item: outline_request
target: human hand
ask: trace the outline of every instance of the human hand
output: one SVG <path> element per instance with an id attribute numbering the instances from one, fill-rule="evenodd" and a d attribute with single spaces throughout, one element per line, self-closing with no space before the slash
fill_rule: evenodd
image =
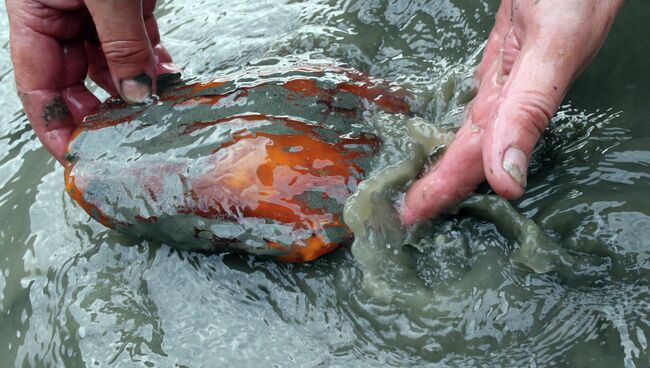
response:
<path id="1" fill-rule="evenodd" d="M 156 0 L 5 0 L 10 22 L 10 43 L 17 88 L 24 109 L 37 136 L 50 153 L 62 164 L 70 136 L 76 125 L 91 111 L 98 106 L 99 101 L 85 86 L 84 81 L 87 75 L 111 95 L 121 95 L 128 103 L 144 103 L 156 92 L 156 75 L 179 72 L 166 49 L 161 45 L 159 32 L 153 13 Z"/>
<path id="2" fill-rule="evenodd" d="M 507 199 L 515 199 L 522 195 L 526 186 L 528 164 L 535 145 L 551 118 L 556 112 L 572 82 L 601 47 L 623 0 L 503 0 L 497 14 L 496 23 L 489 37 L 482 61 L 477 68 L 478 92 L 469 109 L 465 123 L 458 132 L 456 138 L 433 169 L 409 188 L 400 214 L 405 225 L 410 225 L 424 218 L 435 216 L 469 195 L 482 182 L 487 180 L 494 191 Z"/>

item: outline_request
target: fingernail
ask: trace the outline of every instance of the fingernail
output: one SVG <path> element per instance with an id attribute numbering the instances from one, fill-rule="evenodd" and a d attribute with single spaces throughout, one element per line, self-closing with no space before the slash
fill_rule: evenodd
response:
<path id="1" fill-rule="evenodd" d="M 179 66 L 172 62 L 164 62 L 159 64 L 159 74 L 174 74 L 181 73 L 181 69 Z"/>
<path id="2" fill-rule="evenodd" d="M 504 170 L 520 185 L 524 188 L 526 187 L 526 178 L 528 162 L 528 159 L 524 152 L 520 149 L 515 147 L 509 147 L 505 152 L 502 165 Z"/>
<path id="3" fill-rule="evenodd" d="M 152 80 L 150 76 L 145 73 L 141 73 L 132 79 L 126 79 L 121 81 L 120 84 L 121 94 L 128 103 L 135 104 L 141 104 L 149 102 L 152 98 Z"/>

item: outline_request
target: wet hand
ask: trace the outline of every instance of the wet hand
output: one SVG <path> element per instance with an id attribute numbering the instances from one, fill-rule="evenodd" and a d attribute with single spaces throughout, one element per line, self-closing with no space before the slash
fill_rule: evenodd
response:
<path id="1" fill-rule="evenodd" d="M 98 99 L 86 88 L 84 81 L 87 75 L 111 95 L 120 95 L 129 103 L 141 103 L 151 98 L 156 89 L 155 81 L 157 75 L 178 72 L 169 54 L 161 44 L 157 24 L 153 14 L 156 0 L 5 0 L 10 22 L 10 46 L 18 93 L 29 120 L 40 141 L 59 162 L 63 163 L 67 144 L 76 125 L 99 104 Z"/>
<path id="2" fill-rule="evenodd" d="M 437 215 L 466 197 L 486 179 L 494 191 L 507 199 L 515 199 L 522 195 L 526 186 L 528 164 L 534 147 L 551 118 L 556 112 L 572 82 L 600 48 L 623 1 L 615 0 L 503 0 L 498 11 L 495 25 L 491 33 L 481 62 L 476 71 L 476 77 L 479 85 L 477 94 L 469 109 L 465 123 L 457 133 L 457 137 L 434 168 L 409 188 L 404 205 L 400 211 L 403 223 L 409 225 L 423 219 Z"/>

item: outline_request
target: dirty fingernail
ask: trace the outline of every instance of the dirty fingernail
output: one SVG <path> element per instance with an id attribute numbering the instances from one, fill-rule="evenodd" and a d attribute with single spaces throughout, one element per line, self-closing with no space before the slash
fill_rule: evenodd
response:
<path id="1" fill-rule="evenodd" d="M 527 173 L 528 159 L 524 152 L 520 149 L 515 147 L 509 147 L 505 152 L 502 165 L 504 170 L 520 185 L 524 188 L 526 187 L 526 177 Z"/>
<path id="2" fill-rule="evenodd" d="M 152 80 L 150 76 L 144 73 L 142 73 L 131 79 L 126 79 L 121 81 L 120 84 L 121 94 L 128 103 L 135 104 L 139 104 L 146 103 L 152 99 Z"/>

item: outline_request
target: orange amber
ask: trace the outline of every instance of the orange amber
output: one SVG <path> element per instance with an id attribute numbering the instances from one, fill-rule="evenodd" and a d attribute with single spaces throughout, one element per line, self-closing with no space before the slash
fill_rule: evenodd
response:
<path id="1" fill-rule="evenodd" d="M 358 72 L 335 67 L 296 67 L 289 69 L 256 69 L 230 79 L 168 87 L 157 104 L 144 107 L 131 107 L 117 101 L 108 101 L 76 130 L 68 149 L 70 162 L 65 171 L 67 191 L 90 215 L 104 225 L 125 233 L 156 239 L 187 249 L 215 251 L 242 251 L 292 262 L 310 261 L 351 240 L 353 236 L 341 217 L 343 205 L 359 183 L 381 143 L 364 121 L 366 114 L 376 111 L 408 113 L 404 91 L 385 82 L 374 81 Z"/>

